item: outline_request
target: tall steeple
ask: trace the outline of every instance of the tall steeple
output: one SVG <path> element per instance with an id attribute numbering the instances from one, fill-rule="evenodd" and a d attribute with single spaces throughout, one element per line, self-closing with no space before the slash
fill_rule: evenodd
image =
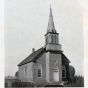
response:
<path id="1" fill-rule="evenodd" d="M 48 24 L 47 30 L 47 34 L 49 32 L 57 33 L 56 32 L 53 19 L 52 10 L 50 5 L 50 11 Z"/>
<path id="2" fill-rule="evenodd" d="M 56 32 L 53 19 L 52 10 L 50 6 L 49 22 L 48 20 L 48 23 L 47 32 L 45 36 L 45 40 L 46 44 L 45 42 L 46 52 L 46 69 L 47 67 L 46 72 L 46 81 L 49 82 L 54 82 L 55 81 L 54 78 L 54 74 L 53 76 L 54 72 L 54 68 L 56 71 L 56 68 L 58 73 L 57 74 L 57 81 L 60 82 L 62 81 L 62 68 L 61 70 L 62 66 L 62 59 L 61 54 L 62 50 L 61 49 L 61 45 L 59 43 L 59 38 L 58 37 L 59 33 L 56 33 Z M 57 61 L 58 64 L 56 66 L 53 62 L 54 60 Z"/>
<path id="3" fill-rule="evenodd" d="M 50 8 L 49 21 L 48 21 L 47 34 L 46 32 L 45 38 L 46 44 L 45 42 L 46 46 L 46 50 L 60 51 L 61 49 L 61 44 L 60 46 L 59 41 L 58 34 L 60 34 L 56 32 L 53 19 L 52 10 L 50 6 Z"/>

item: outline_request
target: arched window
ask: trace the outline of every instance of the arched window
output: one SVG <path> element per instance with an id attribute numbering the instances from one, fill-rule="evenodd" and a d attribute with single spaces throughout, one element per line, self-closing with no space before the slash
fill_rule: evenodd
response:
<path id="1" fill-rule="evenodd" d="M 62 67 L 62 77 L 65 78 L 66 78 L 66 69 L 64 65 Z"/>
<path id="2" fill-rule="evenodd" d="M 39 65 L 38 70 L 38 77 L 42 77 L 42 67 L 43 66 Z"/>

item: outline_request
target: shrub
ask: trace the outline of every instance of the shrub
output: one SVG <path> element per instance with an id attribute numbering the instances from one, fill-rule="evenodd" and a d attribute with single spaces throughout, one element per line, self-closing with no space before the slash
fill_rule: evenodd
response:
<path id="1" fill-rule="evenodd" d="M 5 87 L 8 87 L 8 83 L 5 83 Z"/>
<path id="2" fill-rule="evenodd" d="M 41 80 L 41 83 L 36 83 L 34 84 L 38 87 L 45 87 L 43 86 L 50 84 L 47 82 L 42 82 Z"/>

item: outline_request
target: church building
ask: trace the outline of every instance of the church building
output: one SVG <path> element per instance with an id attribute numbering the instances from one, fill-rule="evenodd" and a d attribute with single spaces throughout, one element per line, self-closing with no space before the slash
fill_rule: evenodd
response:
<path id="1" fill-rule="evenodd" d="M 64 81 L 69 81 L 69 64 L 70 62 L 68 58 L 64 55 L 62 50 L 61 48 L 61 44 L 59 44 L 59 33 L 57 33 L 57 32 L 54 25 L 53 17 L 52 13 L 52 9 L 50 7 L 50 11 L 48 24 L 47 31 L 45 35 L 45 45 L 39 49 L 35 51 L 33 48 L 33 52 L 25 59 L 20 63 L 18 65 L 18 80 L 22 82 L 28 82 L 35 83 L 39 82 L 37 83 L 44 82 L 52 83 L 56 82 L 60 83 Z"/>

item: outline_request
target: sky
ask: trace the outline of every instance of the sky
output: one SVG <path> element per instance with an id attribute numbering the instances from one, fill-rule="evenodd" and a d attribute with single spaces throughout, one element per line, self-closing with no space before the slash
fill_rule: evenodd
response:
<path id="1" fill-rule="evenodd" d="M 59 34 L 59 42 L 62 46 L 63 53 L 65 54 L 67 58 L 71 61 L 70 65 L 74 66 L 76 71 L 76 75 L 84 75 L 84 64 L 83 45 L 84 47 L 83 38 L 83 10 L 82 8 L 83 4 L 83 0 L 8 0 L 10 1 L 6 0 L 5 1 L 4 9 L 5 7 L 4 15 L 4 19 L 5 37 L 5 74 L 6 76 L 11 75 L 9 76 L 14 76 L 16 71 L 18 71 L 18 67 L 17 65 L 29 55 L 32 53 L 32 48 L 36 48 L 34 49 L 36 50 L 45 45 L 45 39 L 44 35 L 46 34 L 48 24 L 50 5 L 51 5 L 53 16 L 53 17 L 55 28 Z"/>

